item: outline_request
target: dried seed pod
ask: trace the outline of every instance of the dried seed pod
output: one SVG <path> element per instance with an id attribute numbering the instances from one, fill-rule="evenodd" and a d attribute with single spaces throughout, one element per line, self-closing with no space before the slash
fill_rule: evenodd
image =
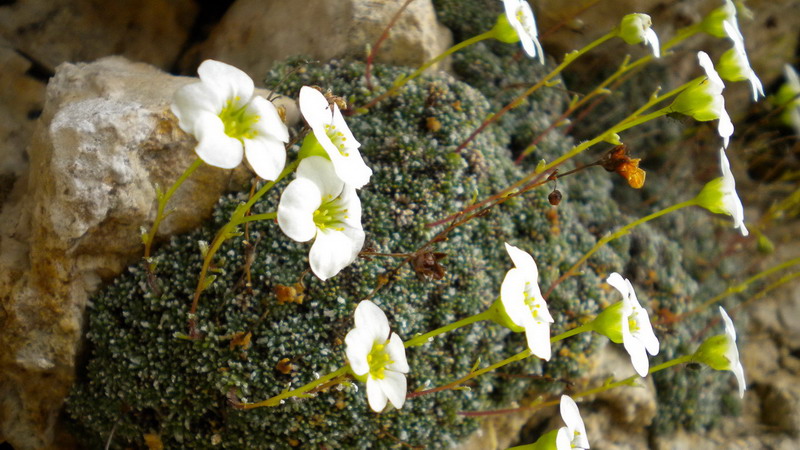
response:
<path id="1" fill-rule="evenodd" d="M 559 205 L 563 197 L 561 192 L 558 189 L 554 189 L 548 196 L 548 201 L 549 201 L 551 205 L 555 206 Z"/>

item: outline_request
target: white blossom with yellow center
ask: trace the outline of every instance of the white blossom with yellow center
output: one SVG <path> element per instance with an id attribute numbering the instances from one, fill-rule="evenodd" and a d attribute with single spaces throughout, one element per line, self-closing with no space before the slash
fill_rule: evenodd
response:
<path id="1" fill-rule="evenodd" d="M 323 281 L 338 274 L 342 269 L 354 262 L 363 245 L 365 236 L 361 223 L 361 203 L 354 188 L 343 183 L 336 174 L 331 161 L 319 156 L 311 156 L 302 160 L 297 169 L 297 178 L 288 185 L 282 194 L 277 212 L 278 223 L 282 231 L 293 240 L 300 242 L 315 240 L 309 254 L 310 266 L 315 275 Z"/>
<path id="2" fill-rule="evenodd" d="M 541 46 L 538 40 L 538 30 L 533 12 L 527 1 L 523 0 L 504 0 L 503 2 L 507 19 L 512 28 L 517 32 L 524 50 L 531 57 L 535 57 L 538 55 L 539 62 L 544 65 L 544 54 Z"/>
<path id="3" fill-rule="evenodd" d="M 619 273 L 613 272 L 606 281 L 623 295 L 623 301 L 621 313 L 621 328 L 623 345 L 630 356 L 634 368 L 639 375 L 644 377 L 648 374 L 649 364 L 647 353 L 653 356 L 657 355 L 659 351 L 659 342 L 653 331 L 647 311 L 641 307 L 639 303 L 630 281 L 624 278 Z"/>
<path id="4" fill-rule="evenodd" d="M 534 355 L 545 360 L 549 360 L 551 356 L 550 335 L 550 324 L 554 322 L 538 285 L 538 269 L 534 260 L 528 253 L 506 242 L 505 247 L 515 266 L 507 272 L 501 287 L 501 301 L 507 315 L 515 325 L 525 329 L 527 343 L 529 348 Z"/>
<path id="5" fill-rule="evenodd" d="M 366 378 L 367 396 L 370 408 L 377 413 L 383 411 L 388 401 L 396 408 L 401 409 L 406 398 L 407 384 L 405 375 L 409 370 L 403 342 L 396 333 L 391 332 L 387 318 L 381 309 L 371 301 L 365 299 L 357 306 L 354 317 L 355 326 L 345 337 L 346 355 L 353 373 L 360 378 Z"/>
<path id="6" fill-rule="evenodd" d="M 299 106 L 302 114 L 320 144 L 332 162 L 336 174 L 344 183 L 358 189 L 368 183 L 373 171 L 365 163 L 359 151 L 360 144 L 354 137 L 346 123 L 341 112 L 336 104 L 330 104 L 323 94 L 312 87 L 303 86 L 299 95 Z"/>
<path id="7" fill-rule="evenodd" d="M 186 132 L 194 135 L 198 142 L 196 153 L 206 164 L 226 169 L 232 169 L 239 165 L 245 156 L 249 164 L 259 177 L 268 180 L 276 179 L 285 166 L 286 154 L 284 143 L 288 142 L 289 137 L 288 130 L 274 105 L 262 97 L 254 95 L 254 84 L 251 78 L 241 70 L 227 64 L 212 60 L 206 60 L 197 68 L 201 82 L 187 85 L 177 91 L 171 109 L 178 119 L 180 128 Z"/>
<path id="8" fill-rule="evenodd" d="M 560 413 L 566 426 L 559 429 L 556 444 L 557 450 L 581 449 L 585 450 L 590 448 L 586 431 L 585 426 L 576 403 L 572 398 L 566 395 L 562 395 L 560 403 Z"/>

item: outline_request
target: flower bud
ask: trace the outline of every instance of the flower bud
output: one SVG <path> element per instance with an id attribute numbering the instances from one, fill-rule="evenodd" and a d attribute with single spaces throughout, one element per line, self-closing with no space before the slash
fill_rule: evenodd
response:
<path id="1" fill-rule="evenodd" d="M 515 43 L 520 41 L 520 38 L 517 32 L 510 24 L 505 14 L 500 14 L 492 30 L 495 39 L 504 43 Z"/>
<path id="2" fill-rule="evenodd" d="M 660 57 L 660 48 L 657 35 L 651 28 L 652 21 L 649 15 L 636 13 L 624 16 L 618 29 L 618 36 L 623 39 L 626 43 L 633 45 L 633 44 L 644 43 L 651 46 L 655 57 Z"/>
<path id="3" fill-rule="evenodd" d="M 713 36 L 724 38 L 728 36 L 724 28 L 723 23 L 730 20 L 736 21 L 736 8 L 731 0 L 725 0 L 725 4 L 722 6 L 711 11 L 707 17 L 701 22 L 700 26 L 701 30 Z"/>

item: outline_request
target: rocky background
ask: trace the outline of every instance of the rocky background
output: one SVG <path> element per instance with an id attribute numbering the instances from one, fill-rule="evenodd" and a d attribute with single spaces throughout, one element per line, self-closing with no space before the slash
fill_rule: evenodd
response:
<path id="1" fill-rule="evenodd" d="M 402 2 L 387 0 L 308 0 L 291 2 L 156 0 L 95 1 L 91 0 L 14 0 L 0 2 L 0 217 L 0 443 L 7 448 L 70 448 L 72 441 L 60 425 L 59 412 L 78 369 L 86 302 L 99 285 L 119 273 L 140 256 L 139 226 L 155 216 L 155 185 L 169 186 L 193 157 L 193 141 L 174 126 L 167 109 L 173 91 L 191 80 L 170 74 L 193 75 L 199 61 L 213 57 L 241 68 L 260 81 L 274 62 L 299 53 L 324 61 L 340 56 L 362 58 Z M 581 406 L 589 431 L 600 430 L 592 448 L 796 448 L 800 446 L 800 325 L 800 298 L 796 282 L 777 290 L 749 310 L 751 316 L 740 347 L 749 383 L 741 417 L 727 421 L 708 433 L 677 433 L 666 439 L 644 431 L 657 406 L 651 390 L 610 392 Z M 653 17 L 655 31 L 663 35 L 694 21 L 720 3 L 714 0 L 669 2 L 649 0 L 567 2 L 544 0 L 533 2 L 547 55 L 555 57 L 613 26 L 622 12 L 646 12 Z M 782 172 L 763 171 L 764 139 L 773 138 L 761 125 L 766 108 L 748 103 L 749 87 L 739 83 L 726 92 L 728 108 L 737 126 L 749 131 L 751 149 L 743 149 L 732 163 L 749 222 L 764 217 L 772 201 L 797 188 L 780 175 L 799 170 L 777 157 Z M 784 62 L 797 62 L 799 18 L 797 0 L 747 2 L 755 17 L 741 21 L 751 61 L 769 93 L 779 84 Z M 438 22 L 431 0 L 415 0 L 397 24 L 378 56 L 379 61 L 404 65 L 417 65 L 452 45 L 452 32 Z M 205 168 L 174 202 L 178 209 L 160 229 L 164 236 L 192 229 L 208 216 L 219 195 L 248 175 Z M 503 447 L 514 441 L 524 423 L 537 430 L 555 414 L 545 409 L 531 419 L 508 417 L 486 421 L 483 433 L 470 442 L 473 448 Z M 775 245 L 775 253 L 753 260 L 752 272 L 798 255 L 798 224 L 775 219 L 769 236 Z M 628 49 L 611 46 L 575 70 L 576 81 L 593 65 L 616 60 Z M 694 58 L 682 58 L 670 69 L 678 80 L 696 72 Z M 593 378 L 604 379 L 617 356 L 609 347 L 608 357 L 594 370 Z M 288 98 L 289 120 L 297 120 L 297 114 Z M 798 155 L 796 137 L 788 147 L 790 154 Z M 753 241 L 743 244 L 755 253 Z M 704 45 L 698 37 L 692 48 Z"/>

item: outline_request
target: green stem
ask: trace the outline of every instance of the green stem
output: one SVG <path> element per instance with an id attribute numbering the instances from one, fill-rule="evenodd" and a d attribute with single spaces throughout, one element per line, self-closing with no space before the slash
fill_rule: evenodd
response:
<path id="1" fill-rule="evenodd" d="M 282 400 L 293 397 L 299 397 L 311 390 L 347 373 L 350 367 L 346 365 L 327 375 L 313 381 L 299 388 L 289 391 L 283 393 L 260 402 L 254 403 L 246 403 L 240 406 L 243 409 L 251 409 L 269 406 L 278 406 Z"/>
<path id="2" fill-rule="evenodd" d="M 146 234 L 145 242 L 144 257 L 146 260 L 150 258 L 152 245 L 159 228 L 160 224 L 166 216 L 164 212 L 167 204 L 176 191 L 190 175 L 191 176 L 203 163 L 202 159 L 197 158 L 172 185 L 166 193 L 158 195 L 158 201 L 157 214 L 149 232 Z"/>
<path id="3" fill-rule="evenodd" d="M 405 342 L 404 345 L 406 348 L 424 345 L 437 336 L 445 333 L 471 324 L 483 320 L 491 320 L 491 308 L 485 311 L 439 328 L 427 333 L 415 337 Z"/>
<path id="4" fill-rule="evenodd" d="M 575 273 L 577 268 L 585 262 L 596 252 L 606 244 L 629 233 L 634 228 L 644 223 L 685 207 L 696 205 L 696 199 L 690 200 L 675 204 L 634 221 L 626 225 L 610 235 L 601 238 L 597 243 L 550 286 L 545 294 L 545 298 L 549 297 L 553 290 L 557 286 L 567 278 Z"/>
<path id="5" fill-rule="evenodd" d="M 439 55 L 426 62 L 410 75 L 395 81 L 389 89 L 363 106 L 355 109 L 355 113 L 364 113 L 370 108 L 374 106 L 381 101 L 395 94 L 401 88 L 410 81 L 420 76 L 426 70 L 433 65 L 439 62 L 448 56 L 464 48 L 484 40 L 494 38 L 494 29 L 473 37 L 454 45 Z"/>
<path id="6" fill-rule="evenodd" d="M 585 332 L 589 332 L 593 330 L 592 326 L 592 322 L 587 322 L 587 323 L 567 331 L 556 336 L 551 337 L 550 342 L 551 344 L 565 339 L 578 334 Z"/>
<path id="7" fill-rule="evenodd" d="M 207 273 L 214 256 L 221 246 L 229 237 L 233 236 L 236 228 L 239 224 L 258 220 L 274 218 L 271 213 L 262 215 L 246 216 L 246 214 L 257 201 L 279 182 L 295 170 L 300 162 L 300 158 L 287 165 L 275 180 L 268 182 L 251 197 L 247 202 L 236 209 L 232 215 L 230 220 L 220 230 L 215 237 L 205 256 L 194 295 L 189 314 L 190 318 L 189 320 L 190 336 L 196 337 L 195 323 L 195 316 L 200 297 L 206 286 L 206 279 Z M 255 217 L 255 219 L 250 219 L 247 217 Z"/>
<path id="8" fill-rule="evenodd" d="M 268 213 L 253 215 L 246 216 L 236 221 L 236 226 L 243 223 L 275 219 L 277 216 L 277 212 Z"/>

